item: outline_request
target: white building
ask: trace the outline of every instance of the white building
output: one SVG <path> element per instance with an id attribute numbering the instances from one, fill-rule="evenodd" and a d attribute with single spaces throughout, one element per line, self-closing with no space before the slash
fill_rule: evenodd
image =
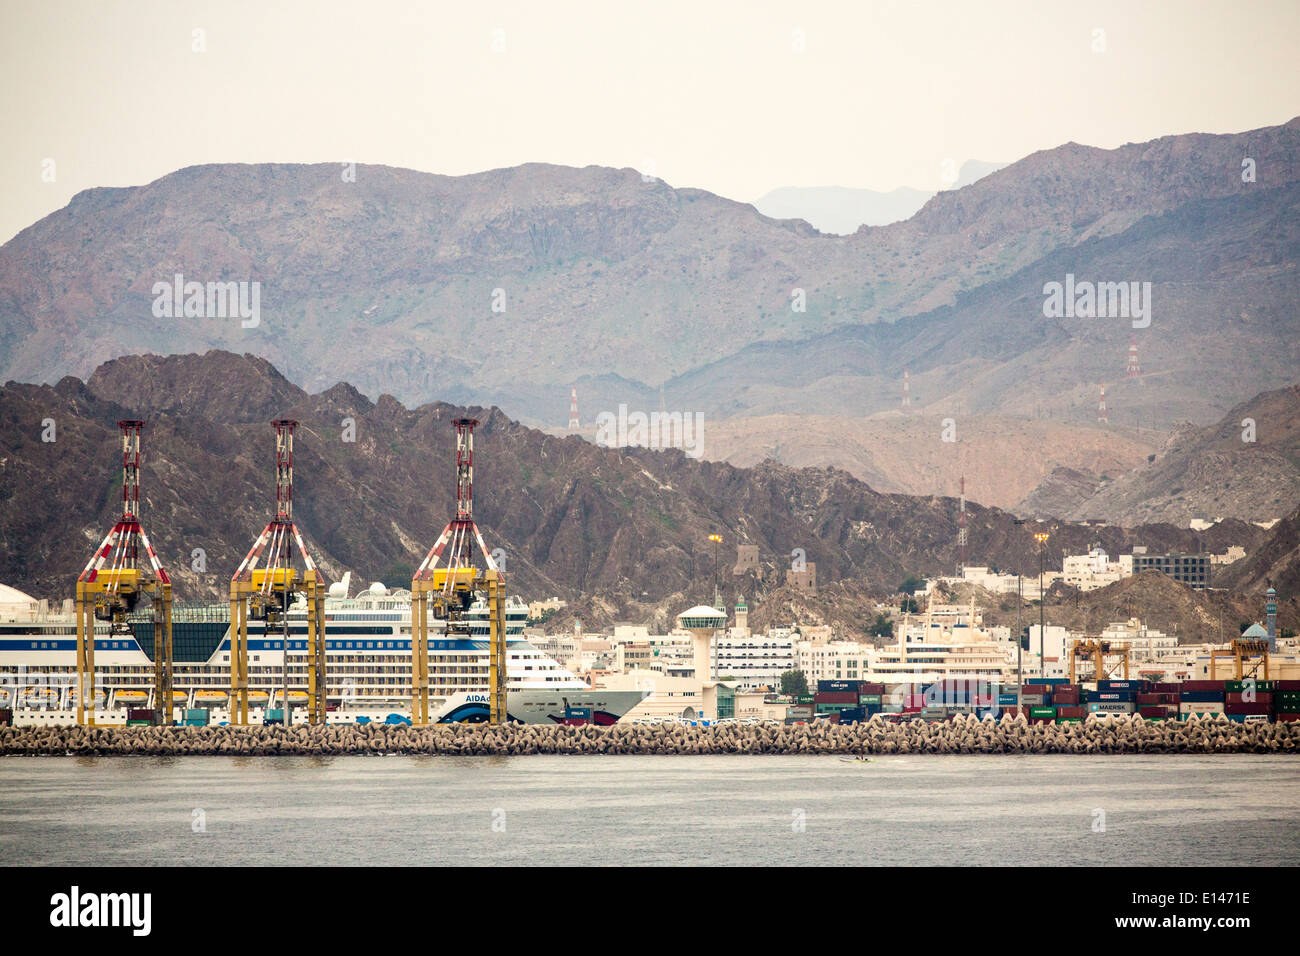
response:
<path id="1" fill-rule="evenodd" d="M 719 680 L 734 681 L 740 691 L 749 691 L 765 686 L 774 688 L 779 687 L 780 675 L 796 668 L 795 641 L 790 632 L 761 635 L 735 633 L 738 628 L 729 633 L 716 636 L 712 649 L 713 669 Z"/>

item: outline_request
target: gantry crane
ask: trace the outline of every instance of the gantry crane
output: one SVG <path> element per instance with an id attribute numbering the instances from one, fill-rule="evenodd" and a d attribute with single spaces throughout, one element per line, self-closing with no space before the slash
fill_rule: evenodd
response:
<path id="1" fill-rule="evenodd" d="M 473 432 L 478 420 L 466 418 L 453 421 L 457 435 L 457 511 L 412 578 L 412 721 L 416 726 L 429 723 L 428 615 L 431 608 L 434 618 L 446 621 L 446 634 L 469 636 L 470 630 L 464 615 L 479 593 L 486 599 L 489 613 L 489 722 L 494 725 L 506 720 L 506 645 L 504 603 L 504 579 L 486 546 L 473 518 Z M 485 563 L 482 572 L 473 563 L 475 543 Z"/>
<path id="2" fill-rule="evenodd" d="M 252 547 L 230 581 L 231 622 L 231 683 L 230 724 L 248 724 L 248 625 L 250 618 L 265 621 L 265 634 L 269 639 L 277 628 L 284 637 L 287 656 L 289 634 L 302 632 L 289 626 L 288 611 L 293 595 L 303 594 L 307 607 L 306 645 L 308 717 L 310 724 L 326 722 L 326 688 L 324 634 L 324 583 L 293 521 L 293 452 L 295 420 L 282 419 L 272 422 L 276 436 L 276 513 Z M 286 676 L 280 706 L 287 726 L 289 719 Z M 301 577 L 294 566 L 294 547 L 305 565 Z"/>
<path id="3" fill-rule="evenodd" d="M 1217 666 L 1219 659 L 1231 660 L 1234 665 L 1235 680 L 1259 676 L 1262 670 L 1262 680 L 1269 680 L 1270 662 L 1269 640 L 1262 638 L 1238 638 L 1231 641 L 1228 648 L 1210 648 L 1210 680 L 1217 680 Z"/>
<path id="4" fill-rule="evenodd" d="M 1069 672 L 1071 685 L 1076 683 L 1076 662 L 1081 659 L 1094 664 L 1095 672 L 1094 680 L 1098 681 L 1107 679 L 1116 667 L 1122 666 L 1123 679 L 1129 679 L 1129 648 L 1127 644 L 1096 640 L 1076 641 L 1071 647 Z M 1105 662 L 1107 657 L 1117 658 L 1108 670 Z"/>
<path id="5" fill-rule="evenodd" d="M 95 725 L 96 696 L 94 655 L 95 647 L 95 620 L 109 621 L 112 635 L 131 635 L 127 617 L 143 594 L 150 598 L 154 629 L 154 723 L 171 724 L 173 698 L 172 621 L 172 584 L 140 522 L 139 470 L 141 458 L 139 437 L 146 422 L 139 420 L 120 420 L 123 448 L 122 514 L 98 548 L 77 580 L 75 593 L 77 646 L 76 656 L 77 684 L 75 690 L 78 724 Z M 147 567 L 138 563 L 141 545 L 149 559 Z"/>

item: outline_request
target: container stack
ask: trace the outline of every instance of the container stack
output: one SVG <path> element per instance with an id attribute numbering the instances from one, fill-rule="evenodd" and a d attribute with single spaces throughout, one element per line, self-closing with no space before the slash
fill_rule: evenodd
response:
<path id="1" fill-rule="evenodd" d="M 1206 681 L 1183 681 L 1179 696 L 1179 719 L 1184 721 L 1195 715 L 1205 715 L 1216 716 L 1225 713 L 1225 698 L 1224 681 Z"/>
<path id="2" fill-rule="evenodd" d="M 1300 721 L 1300 680 L 1281 680 L 1275 682 L 1274 702 L 1275 708 L 1275 719 L 1280 722 L 1293 722 Z"/>
<path id="3" fill-rule="evenodd" d="M 1243 722 L 1268 721 L 1273 710 L 1274 682 L 1262 680 L 1229 680 L 1224 683 L 1225 696 L 1224 713 L 1234 722 Z"/>

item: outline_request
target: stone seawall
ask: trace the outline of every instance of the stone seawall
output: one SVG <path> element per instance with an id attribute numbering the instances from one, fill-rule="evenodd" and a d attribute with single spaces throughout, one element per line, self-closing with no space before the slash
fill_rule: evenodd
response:
<path id="1" fill-rule="evenodd" d="M 289 755 L 410 754 L 441 755 L 610 754 L 771 754 L 786 755 L 991 754 L 1300 753 L 1300 723 L 1234 723 L 1223 717 L 1194 718 L 1186 722 L 1145 721 L 1138 717 L 1088 721 L 1077 724 L 1029 724 L 1024 718 L 981 721 L 971 715 L 941 722 L 888 723 L 878 718 L 852 725 L 763 723 L 697 727 L 669 724 L 566 727 L 535 725 L 444 724 L 421 727 L 376 724 L 282 727 L 0 727 L 0 755 Z"/>

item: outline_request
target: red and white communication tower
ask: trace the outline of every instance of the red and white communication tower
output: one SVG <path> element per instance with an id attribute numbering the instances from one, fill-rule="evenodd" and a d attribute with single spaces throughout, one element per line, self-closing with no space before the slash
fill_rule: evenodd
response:
<path id="1" fill-rule="evenodd" d="M 1126 369 L 1126 378 L 1140 378 L 1141 374 L 1141 369 L 1139 363 L 1135 335 L 1131 333 L 1131 338 Z"/>
<path id="2" fill-rule="evenodd" d="M 154 632 L 154 723 L 171 724 L 173 698 L 172 623 L 171 581 L 140 522 L 140 434 L 146 422 L 139 420 L 121 420 L 123 456 L 122 514 L 101 543 L 77 580 L 75 595 L 77 630 L 77 683 L 75 690 L 78 723 L 93 725 L 96 694 L 94 684 L 95 619 L 111 621 L 111 634 L 132 634 L 127 618 L 143 593 L 151 598 Z M 142 546 L 148 558 L 148 567 L 139 565 L 139 552 Z"/>
<path id="3" fill-rule="evenodd" d="M 286 659 L 289 648 L 288 608 L 294 594 L 304 594 L 307 605 L 306 657 L 308 714 L 310 723 L 326 722 L 326 689 L 324 635 L 324 583 L 293 520 L 294 430 L 299 422 L 285 419 L 272 422 L 276 435 L 276 512 L 231 578 L 230 590 L 231 614 L 231 683 L 230 724 L 248 723 L 249 672 L 248 667 L 248 625 L 250 619 L 265 621 L 263 634 L 270 640 L 278 626 Z M 286 660 L 279 695 L 282 718 L 286 723 L 291 718 Z M 300 576 L 295 567 L 295 551 L 305 567 Z M 268 685 L 268 693 L 276 689 Z"/>
<path id="4" fill-rule="evenodd" d="M 457 511 L 416 571 L 412 580 L 412 722 L 417 725 L 429 723 L 428 635 L 430 605 L 435 619 L 446 620 L 446 635 L 469 635 L 469 622 L 464 616 L 478 593 L 485 595 L 489 612 L 489 721 L 496 724 L 506 719 L 506 677 L 504 595 L 504 578 L 473 519 L 474 429 L 479 421 L 467 418 L 454 420 L 457 436 Z M 484 562 L 482 571 L 475 565 L 475 545 Z"/>
<path id="5" fill-rule="evenodd" d="M 1098 423 L 1108 423 L 1108 417 L 1106 401 L 1105 385 L 1100 386 L 1100 400 L 1098 410 Z"/>
<path id="6" fill-rule="evenodd" d="M 576 430 L 580 428 L 576 391 L 576 386 L 571 389 L 571 405 L 568 426 L 569 430 Z"/>

